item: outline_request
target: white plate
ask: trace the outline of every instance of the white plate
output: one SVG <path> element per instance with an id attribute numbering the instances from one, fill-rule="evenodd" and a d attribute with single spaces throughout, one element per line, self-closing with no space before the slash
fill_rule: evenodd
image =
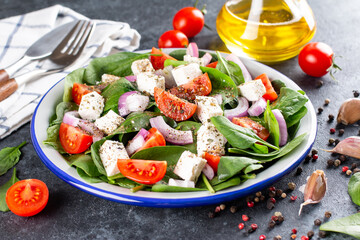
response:
<path id="1" fill-rule="evenodd" d="M 45 165 L 54 173 L 64 181 L 84 191 L 96 196 L 110 200 L 133 205 L 157 207 L 181 207 L 196 206 L 220 203 L 248 195 L 269 186 L 296 168 L 310 151 L 315 140 L 317 128 L 316 114 L 313 106 L 309 100 L 306 104 L 308 112 L 301 121 L 301 125 L 297 134 L 308 133 L 304 141 L 293 151 L 280 159 L 268 168 L 260 172 L 255 179 L 251 179 L 238 186 L 232 187 L 212 194 L 207 191 L 179 193 L 169 193 L 140 191 L 132 194 L 130 190 L 106 183 L 89 184 L 79 177 L 74 167 L 70 167 L 62 156 L 55 150 L 50 147 L 43 144 L 43 141 L 47 139 L 47 135 L 46 131 L 49 124 L 50 117 L 54 114 L 56 105 L 61 101 L 64 87 L 64 79 L 60 79 L 43 97 L 39 103 L 34 113 L 31 124 L 31 135 L 33 144 L 37 153 Z M 253 77 L 266 73 L 270 79 L 278 79 L 284 82 L 286 86 L 296 90 L 302 90 L 294 82 L 282 74 L 271 68 L 260 63 L 245 59 L 241 59 Z M 165 49 L 164 51 L 168 53 L 175 49 Z M 149 52 L 150 50 L 140 52 Z"/>

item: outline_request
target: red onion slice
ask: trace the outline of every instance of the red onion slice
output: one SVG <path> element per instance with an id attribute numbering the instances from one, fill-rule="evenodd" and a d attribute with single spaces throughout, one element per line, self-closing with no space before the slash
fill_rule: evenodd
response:
<path id="1" fill-rule="evenodd" d="M 141 128 L 140 130 L 133 139 L 129 141 L 126 147 L 126 150 L 129 156 L 130 156 L 133 154 L 144 145 L 146 137 L 148 136 L 149 132 L 145 129 Z"/>
<path id="2" fill-rule="evenodd" d="M 91 134 L 93 138 L 93 142 L 95 142 L 102 139 L 104 137 L 104 133 L 101 130 L 97 128 L 95 124 L 87 120 L 83 120 L 81 119 L 78 126 L 85 131 Z"/>
<path id="3" fill-rule="evenodd" d="M 136 82 L 137 78 L 136 76 L 132 75 L 128 76 L 125 76 L 125 80 L 126 79 L 131 82 Z"/>
<path id="4" fill-rule="evenodd" d="M 238 105 L 237 107 L 233 109 L 227 110 L 224 111 L 224 116 L 228 118 L 231 122 L 234 117 L 243 117 L 248 115 L 248 113 L 247 111 L 249 107 L 249 104 L 246 98 L 242 97 L 238 97 Z"/>
<path id="5" fill-rule="evenodd" d="M 202 171 L 206 177 L 210 180 L 212 180 L 214 178 L 215 174 L 215 173 L 212 167 L 207 163 L 203 169 L 202 170 Z"/>
<path id="6" fill-rule="evenodd" d="M 222 105 L 223 101 L 222 95 L 221 94 L 218 94 L 211 96 L 214 97 L 217 101 L 220 106 Z"/>
<path id="7" fill-rule="evenodd" d="M 280 137 L 279 146 L 282 146 L 286 144 L 287 142 L 288 135 L 286 122 L 280 110 L 276 109 L 272 111 L 279 125 L 280 133 Z"/>
<path id="8" fill-rule="evenodd" d="M 165 121 L 162 116 L 157 116 L 159 117 L 151 118 L 150 121 L 151 126 L 159 130 L 164 137 L 167 142 L 178 145 L 184 145 L 193 143 L 193 140 L 192 131 L 182 131 L 171 128 Z"/>
<path id="9" fill-rule="evenodd" d="M 80 116 L 78 112 L 76 111 L 70 111 L 65 113 L 63 118 L 63 122 L 74 127 L 77 127 L 80 121 Z"/>
<path id="10" fill-rule="evenodd" d="M 267 103 L 265 99 L 261 97 L 258 101 L 254 102 L 250 108 L 248 110 L 248 114 L 251 116 L 258 116 L 264 112 L 267 106 Z"/>
<path id="11" fill-rule="evenodd" d="M 130 112 L 128 108 L 127 109 L 126 101 L 127 97 L 135 93 L 140 93 L 136 91 L 129 91 L 131 92 L 127 92 L 121 95 L 118 101 L 118 107 L 119 115 L 123 117 L 129 114 Z"/>
<path id="12" fill-rule="evenodd" d="M 252 79 L 252 78 L 249 72 L 245 66 L 240 59 L 241 58 L 239 58 L 234 54 L 229 54 L 226 58 L 226 60 L 231 61 L 235 63 L 241 68 L 245 83 L 246 82 L 251 81 Z"/>
<path id="13" fill-rule="evenodd" d="M 208 65 L 211 61 L 212 59 L 212 57 L 210 53 L 205 53 L 205 54 L 202 58 L 204 62 L 204 66 Z"/>
<path id="14" fill-rule="evenodd" d="M 197 44 L 195 42 L 191 42 L 191 44 L 190 42 L 186 50 L 186 54 L 191 56 L 194 57 L 199 57 L 199 53 Z"/>

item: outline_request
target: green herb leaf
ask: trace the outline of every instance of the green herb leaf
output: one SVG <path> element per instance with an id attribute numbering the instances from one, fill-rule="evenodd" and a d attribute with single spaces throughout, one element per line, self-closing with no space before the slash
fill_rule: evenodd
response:
<path id="1" fill-rule="evenodd" d="M 200 191 L 204 191 L 207 189 L 199 188 L 191 188 L 175 186 L 171 186 L 164 184 L 155 184 L 154 186 L 153 184 L 151 191 L 156 192 L 185 192 Z"/>
<path id="2" fill-rule="evenodd" d="M 177 60 L 167 59 L 164 62 L 164 67 L 169 66 L 177 67 L 179 66 L 188 64 L 188 62 L 184 61 Z"/>
<path id="3" fill-rule="evenodd" d="M 0 211 L 5 212 L 9 211 L 9 209 L 6 203 L 6 194 L 8 189 L 15 183 L 19 181 L 19 180 L 16 176 L 16 168 L 13 168 L 13 173 L 11 179 L 7 182 L 4 185 L 0 186 Z"/>
<path id="4" fill-rule="evenodd" d="M 128 115 L 126 119 L 114 132 L 114 134 L 126 133 L 140 131 L 141 128 L 149 129 L 150 128 L 150 124 L 149 120 L 154 117 L 163 115 L 160 113 L 146 111 L 144 112 L 134 112 Z"/>
<path id="5" fill-rule="evenodd" d="M 325 231 L 337 232 L 346 234 L 354 237 L 358 239 L 360 239 L 360 213 L 358 213 L 342 218 L 338 219 L 325 223 L 320 226 L 320 230 Z"/>
<path id="6" fill-rule="evenodd" d="M 26 144 L 26 140 L 16 147 L 9 147 L 3 148 L 0 152 L 0 176 L 4 174 L 10 169 L 14 166 L 15 166 L 18 161 L 19 161 L 21 153 L 20 150 L 20 148 Z"/>
<path id="7" fill-rule="evenodd" d="M 98 170 L 98 169 L 94 163 L 91 156 L 86 154 L 77 154 L 75 155 L 71 155 L 68 159 L 70 162 L 71 160 L 71 166 L 74 166 L 81 169 L 82 170 L 89 176 L 92 177 L 97 177 L 101 175 L 101 174 Z"/>
<path id="8" fill-rule="evenodd" d="M 264 113 L 264 119 L 268 129 L 270 133 L 270 138 L 271 138 L 274 145 L 278 147 L 279 147 L 280 133 L 279 125 L 275 116 L 271 110 L 269 103 L 269 99 L 267 102 L 267 107 Z"/>
<path id="9" fill-rule="evenodd" d="M 238 174 L 245 169 L 250 165 L 259 163 L 257 162 L 259 161 L 249 158 L 245 157 L 227 156 L 223 156 L 220 160 L 218 167 L 218 173 L 217 171 L 218 176 L 218 180 L 221 181 L 226 180 Z M 214 180 L 211 181 L 212 185 L 216 185 L 213 181 Z"/>
<path id="10" fill-rule="evenodd" d="M 282 87 L 286 87 L 285 83 L 280 80 L 274 79 L 276 80 L 272 80 L 271 82 L 271 86 L 272 85 L 274 89 L 277 94 L 280 94 L 280 90 Z"/>
<path id="11" fill-rule="evenodd" d="M 356 204 L 360 206 L 360 173 L 358 172 L 351 176 L 350 180 L 348 184 L 348 192 L 351 197 L 352 201 Z"/>
<path id="12" fill-rule="evenodd" d="M 241 85 L 239 84 L 244 83 L 244 79 L 241 68 L 235 63 L 234 62 L 225 60 L 220 54 L 221 53 L 217 51 L 218 61 L 216 68 L 217 69 L 222 72 L 231 77 L 231 78 L 234 82 L 237 85 Z"/>
<path id="13" fill-rule="evenodd" d="M 304 105 L 301 109 L 294 114 L 290 116 L 288 116 L 287 120 L 286 118 L 286 122 L 287 128 L 289 128 L 293 126 L 299 122 L 306 114 L 308 110 L 307 109 Z"/>
<path id="14" fill-rule="evenodd" d="M 286 120 L 288 117 L 294 114 L 300 110 L 306 103 L 308 101 L 307 97 L 306 97 L 297 91 L 289 88 L 287 87 L 282 87 L 280 90 L 280 94 L 277 100 L 276 101 L 272 103 L 272 108 L 275 109 L 279 109 Z"/>

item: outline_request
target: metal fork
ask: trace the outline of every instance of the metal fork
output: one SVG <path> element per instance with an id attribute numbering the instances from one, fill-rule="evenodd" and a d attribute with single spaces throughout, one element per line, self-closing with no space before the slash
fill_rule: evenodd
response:
<path id="1" fill-rule="evenodd" d="M 63 40 L 48 58 L 40 62 L 43 65 L 38 69 L 24 74 L 0 83 L 0 101 L 4 100 L 17 90 L 21 86 L 27 82 L 34 79 L 34 78 L 53 73 L 60 71 L 64 69 L 73 63 L 81 54 L 83 50 L 95 27 L 95 23 L 87 20 L 80 20 L 77 24 L 67 36 Z"/>

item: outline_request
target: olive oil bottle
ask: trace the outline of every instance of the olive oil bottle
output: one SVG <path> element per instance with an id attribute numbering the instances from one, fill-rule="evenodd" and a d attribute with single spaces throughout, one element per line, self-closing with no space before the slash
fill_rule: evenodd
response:
<path id="1" fill-rule="evenodd" d="M 316 23 L 311 9 L 305 0 L 228 0 L 218 14 L 216 25 L 217 31 L 220 37 L 230 51 L 238 55 L 268 63 L 282 61 L 296 56 L 304 45 L 311 40 L 315 33 L 316 29 Z"/>

